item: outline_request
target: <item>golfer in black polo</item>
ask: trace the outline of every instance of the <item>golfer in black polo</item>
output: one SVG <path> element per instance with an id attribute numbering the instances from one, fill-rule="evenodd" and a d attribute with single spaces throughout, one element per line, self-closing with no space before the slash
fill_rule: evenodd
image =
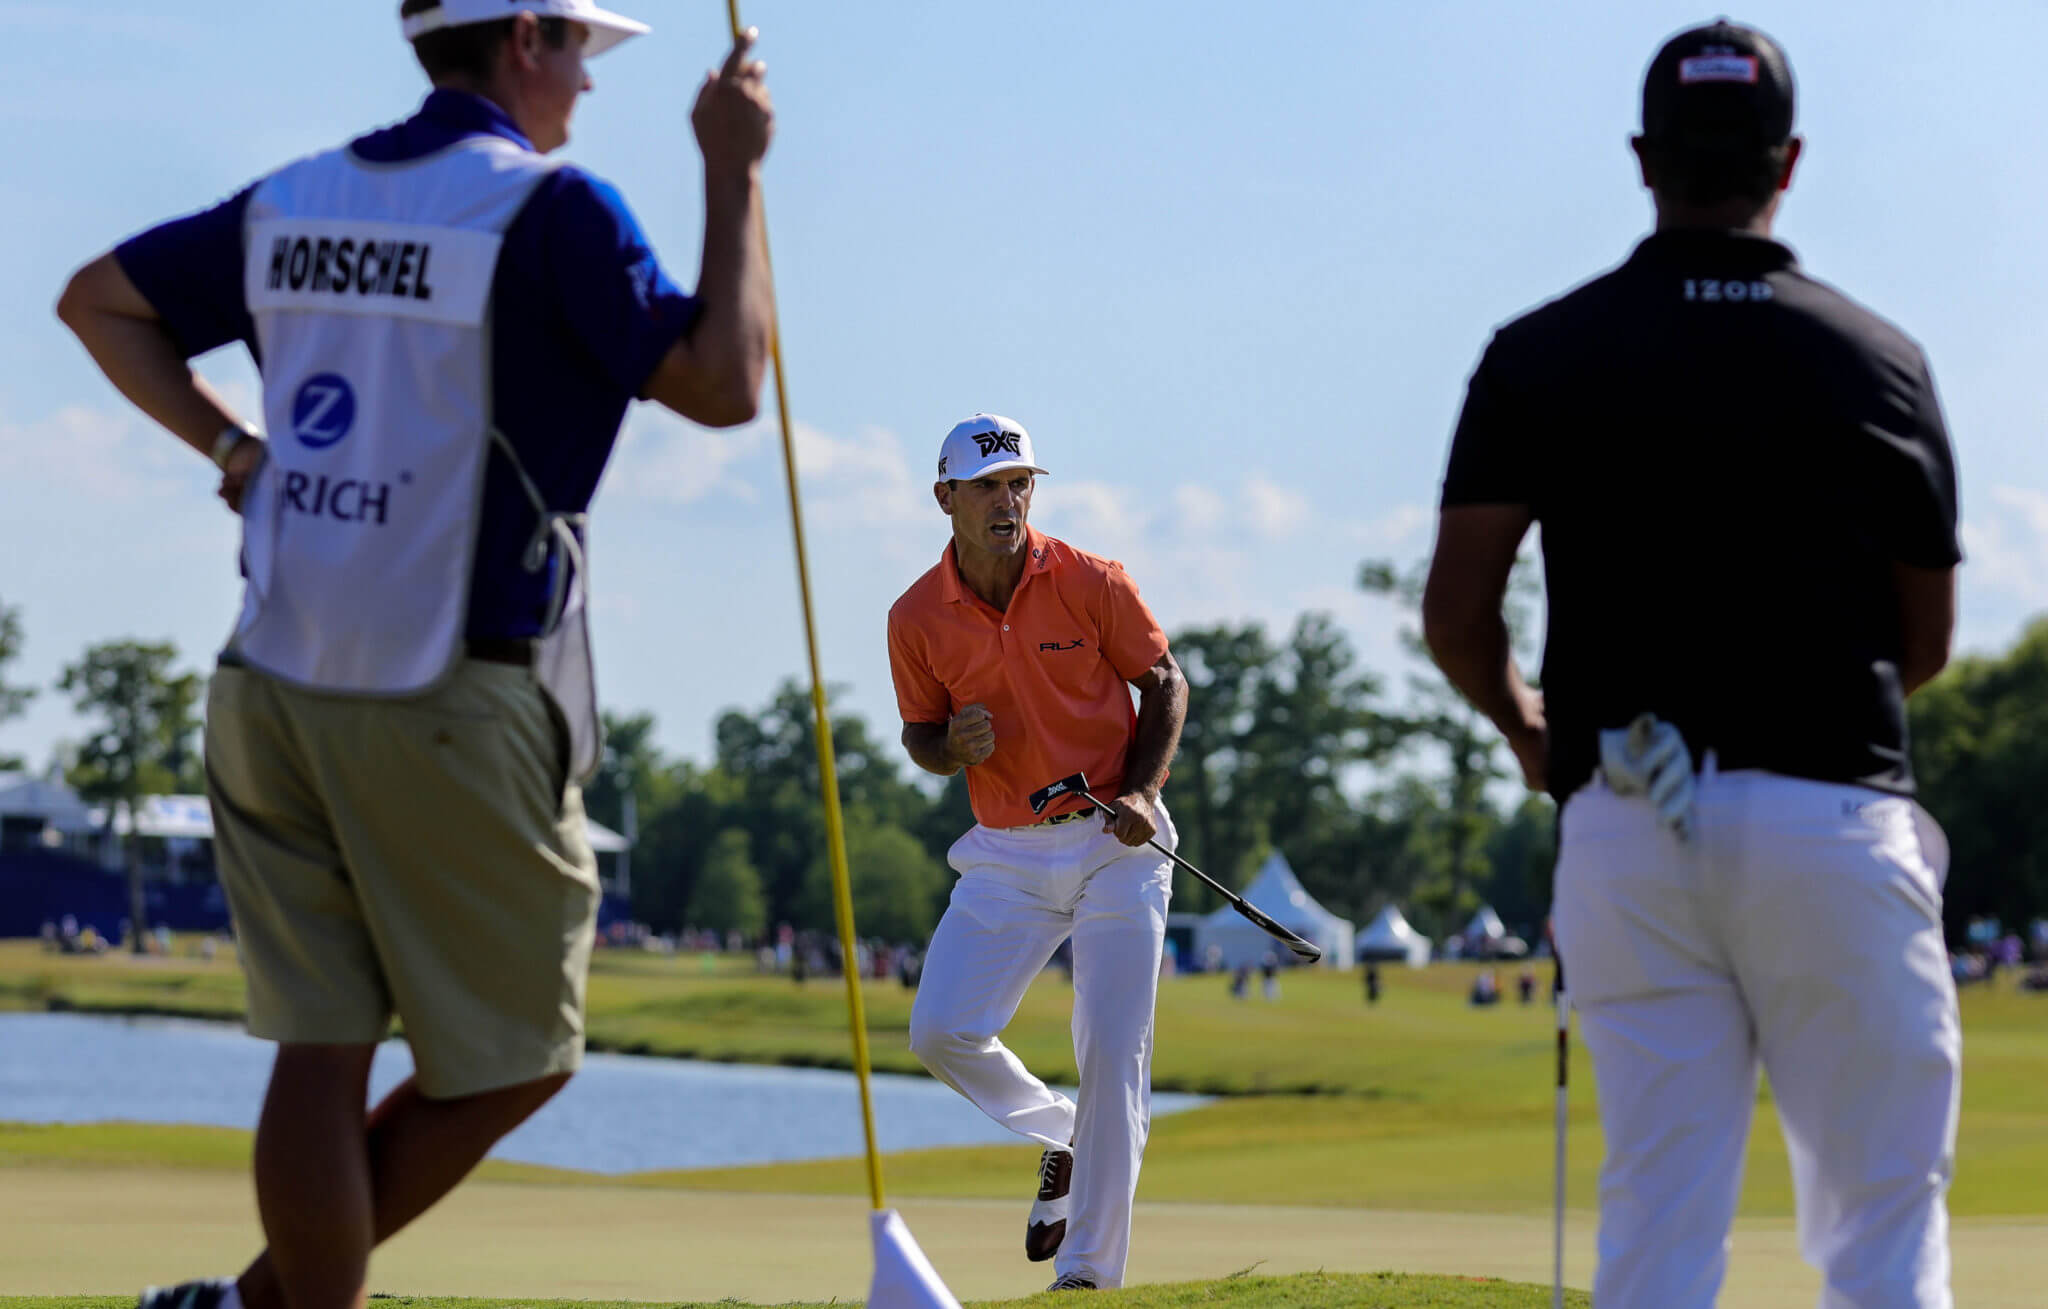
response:
<path id="1" fill-rule="evenodd" d="M 1803 1255 L 1824 1273 L 1823 1307 L 1950 1306 L 1946 1211 L 1959 1091 L 1960 1031 L 1940 925 L 1945 843 L 1913 799 L 1903 700 L 1945 664 L 1953 621 L 1957 515 L 1953 458 L 1923 353 L 1897 329 L 1804 272 L 1770 230 L 1798 159 L 1790 68 L 1764 34 L 1723 22 L 1674 37 L 1649 65 L 1637 153 L 1658 226 L 1623 265 L 1501 329 L 1479 363 L 1451 449 L 1424 615 L 1427 640 L 1448 677 L 1503 730 L 1532 785 L 1563 805 L 1554 923 L 1594 1063 L 1606 1143 L 1595 1303 L 1609 1309 L 1711 1306 L 1721 1282 L 1759 1073 L 1767 1069 L 1793 1166 Z M 1541 695 L 1514 668 L 1499 601 L 1530 524 L 1540 523 L 1550 609 Z"/>

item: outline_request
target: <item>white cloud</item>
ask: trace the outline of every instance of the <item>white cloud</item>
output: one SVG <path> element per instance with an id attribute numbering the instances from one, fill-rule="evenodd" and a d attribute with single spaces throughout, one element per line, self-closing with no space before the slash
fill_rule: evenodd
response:
<path id="1" fill-rule="evenodd" d="M 1173 500 L 1179 527 L 1190 532 L 1208 532 L 1220 526 L 1227 511 L 1227 504 L 1222 496 L 1209 488 L 1193 484 L 1184 484 L 1174 489 Z"/>
<path id="2" fill-rule="evenodd" d="M 763 505 L 784 503 L 787 494 L 781 442 L 774 418 L 766 416 L 737 429 L 709 430 L 693 425 L 654 405 L 640 405 L 629 416 L 605 484 L 607 500 L 681 506 L 720 496 Z M 840 437 L 799 420 L 792 433 L 808 519 L 873 528 L 923 522 L 936 514 L 929 499 L 929 482 L 914 473 L 899 437 L 884 429 L 868 426 L 852 437 Z"/>
<path id="3" fill-rule="evenodd" d="M 1990 492 L 1995 512 L 1980 514 L 1963 524 L 1962 535 L 1967 557 L 1963 584 L 1966 596 L 1983 593 L 2030 610 L 2048 607 L 2048 572 L 2041 563 L 2048 555 L 2048 493 L 2020 487 L 2000 486 Z"/>
<path id="4" fill-rule="evenodd" d="M 1427 545 L 1427 533 L 1435 518 L 1435 510 L 1426 504 L 1411 503 L 1398 506 L 1376 517 L 1350 525 L 1347 535 L 1362 546 L 1378 551 L 1418 552 Z"/>
<path id="5" fill-rule="evenodd" d="M 74 404 L 36 421 L 23 423 L 0 414 L 0 480 L 17 487 L 68 491 L 100 504 L 131 504 L 212 481 L 212 469 L 182 442 L 139 414 L 126 409 L 111 412 Z"/>
<path id="6" fill-rule="evenodd" d="M 1099 481 L 1063 480 L 1057 484 L 1041 483 L 1032 507 L 1034 524 L 1091 552 L 1131 563 L 1136 559 L 1148 558 L 1154 545 L 1164 545 L 1171 532 L 1153 533 L 1154 513 L 1143 505 L 1145 493 Z"/>
<path id="7" fill-rule="evenodd" d="M 750 501 L 757 498 L 757 490 L 746 480 L 731 474 L 732 467 L 770 445 L 770 425 L 760 421 L 738 429 L 713 431 L 689 423 L 656 404 L 636 404 L 629 411 L 601 492 L 622 499 L 676 505 L 690 504 L 716 492 Z"/>
<path id="8" fill-rule="evenodd" d="M 820 521 L 847 524 L 889 532 L 911 527 L 926 529 L 939 517 L 930 490 L 933 481 L 914 472 L 899 437 L 883 428 L 865 427 L 853 438 L 840 438 L 798 421 L 794 441 L 808 513 L 812 504 Z"/>
<path id="9" fill-rule="evenodd" d="M 1280 540 L 1304 529 L 1314 515 L 1307 498 L 1297 491 L 1277 485 L 1263 478 L 1253 478 L 1245 487 L 1247 519 L 1254 531 L 1267 540 Z"/>

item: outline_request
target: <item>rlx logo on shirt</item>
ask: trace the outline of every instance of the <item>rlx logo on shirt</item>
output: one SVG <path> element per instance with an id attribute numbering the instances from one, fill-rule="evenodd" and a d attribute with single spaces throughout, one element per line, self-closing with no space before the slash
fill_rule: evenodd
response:
<path id="1" fill-rule="evenodd" d="M 1040 643 L 1038 647 L 1040 652 L 1060 652 L 1078 649 L 1083 647 L 1084 643 L 1083 639 L 1077 638 L 1067 643 L 1053 642 Z"/>

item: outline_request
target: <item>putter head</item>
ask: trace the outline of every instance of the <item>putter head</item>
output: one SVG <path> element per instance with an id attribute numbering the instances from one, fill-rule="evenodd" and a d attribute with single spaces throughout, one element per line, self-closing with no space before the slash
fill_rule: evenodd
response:
<path id="1" fill-rule="evenodd" d="M 1321 961 L 1324 952 L 1316 945 L 1300 937 L 1264 913 L 1240 898 L 1235 905 L 1241 915 L 1272 937 L 1288 947 L 1295 955 L 1309 962 Z"/>
<path id="2" fill-rule="evenodd" d="M 1080 795 L 1088 791 L 1088 782 L 1085 773 L 1077 773 L 1052 783 L 1032 793 L 1027 800 L 1034 815 L 1041 815 L 1053 800 L 1065 795 Z"/>

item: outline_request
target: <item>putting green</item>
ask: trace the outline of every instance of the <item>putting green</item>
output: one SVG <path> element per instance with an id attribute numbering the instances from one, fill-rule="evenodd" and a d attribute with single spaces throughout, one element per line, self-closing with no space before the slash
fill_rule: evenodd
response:
<path id="1" fill-rule="evenodd" d="M 1551 1303 L 1548 1289 L 1484 1279 L 1411 1276 L 1387 1273 L 1360 1275 L 1313 1273 L 1284 1278 L 1236 1276 L 1220 1281 L 1148 1286 L 1107 1293 L 1089 1302 L 1113 1309 L 1323 1309 L 1369 1305 L 1376 1309 L 1543 1309 Z M 391 1296 L 378 1300 L 379 1309 L 718 1309 L 738 1302 L 693 1303 L 603 1302 L 540 1299 L 496 1300 L 467 1298 Z M 0 1297 L 0 1309 L 129 1309 L 131 1298 L 97 1297 Z M 1002 1301 L 1006 1305 L 1072 1304 L 1070 1300 L 1041 1293 L 1022 1301 Z M 1590 1303 L 1583 1293 L 1570 1292 L 1565 1302 L 1575 1309 L 1582 1309 Z M 780 1309 L 833 1309 L 829 1303 L 786 1304 Z M 969 1308 L 996 1303 L 976 1300 Z"/>
<path id="2" fill-rule="evenodd" d="M 864 1205 L 858 1198 L 697 1192 L 648 1187 L 474 1182 L 381 1251 L 373 1265 L 373 1288 L 398 1294 L 764 1303 L 860 1298 L 870 1268 Z M 228 1170 L 15 1165 L 0 1193 L 0 1287 L 24 1295 L 129 1294 L 146 1284 L 233 1271 L 260 1240 L 248 1181 Z M 1261 1276 L 1392 1270 L 1548 1284 L 1551 1221 L 1544 1214 L 1471 1214 L 1140 1202 L 1129 1278 L 1136 1284 L 1223 1278 L 1251 1267 Z M 908 1199 L 900 1207 L 915 1236 L 954 1290 L 966 1300 L 1028 1296 L 1050 1280 L 1044 1266 L 1025 1263 L 1019 1250 L 1025 1205 L 1021 1201 Z M 1984 1309 L 2039 1305 L 2038 1252 L 2048 1240 L 2048 1221 L 1960 1220 L 1955 1229 L 1957 1303 Z M 1726 1301 L 1753 1309 L 1802 1309 L 1814 1301 L 1818 1279 L 1798 1261 L 1791 1226 L 1783 1220 L 1740 1221 Z M 1567 1281 L 1583 1288 L 1592 1273 L 1592 1215 L 1574 1211 L 1569 1223 Z"/>
<path id="3" fill-rule="evenodd" d="M 1387 971 L 1387 1000 L 1367 1010 L 1352 974 L 1288 973 L 1278 1003 L 1229 1001 L 1216 978 L 1176 978 L 1161 991 L 1157 1066 L 1162 1084 L 1243 1095 L 1156 1122 L 1140 1195 L 1131 1279 L 1151 1284 L 1223 1277 L 1253 1265 L 1260 1274 L 1402 1272 L 1549 1282 L 1552 1024 L 1543 1005 L 1473 1010 L 1462 1002 L 1473 966 Z M 858 1161 L 609 1178 L 497 1163 L 377 1258 L 375 1286 L 404 1294 L 769 1302 L 859 1297 L 869 1270 Z M 136 1287 L 236 1268 L 258 1241 L 246 1171 L 247 1133 L 128 1126 L 0 1127 L 0 1291 L 131 1295 Z M 2048 999 L 2002 987 L 1966 990 L 1964 1099 L 1954 1208 L 1957 1302 L 1971 1307 L 2040 1304 L 2038 1253 L 2048 1237 Z M 617 953 L 601 956 L 592 979 L 591 1033 L 607 1047 L 773 1062 L 829 1064 L 844 1058 L 843 993 L 836 981 L 801 988 L 711 962 Z M 1007 1147 L 913 1152 L 888 1158 L 884 1177 L 928 1254 L 960 1295 L 1016 1298 L 1050 1280 L 1017 1249 L 1034 1152 Z M 242 984 L 230 960 L 67 958 L 0 943 L 0 1007 L 239 1014 Z M 1796 1259 L 1786 1165 L 1766 1091 L 1756 1121 L 1726 1303 L 1759 1309 L 1812 1304 L 1818 1279 Z M 1066 985 L 1050 974 L 1033 987 L 1006 1039 L 1045 1074 L 1072 1073 Z M 1573 1063 L 1570 1203 L 1589 1209 L 1600 1146 L 1590 1071 L 1581 1054 Z M 873 983 L 866 989 L 879 1062 L 904 1069 L 908 993 Z M 1592 1268 L 1592 1215 L 1572 1213 L 1567 1281 L 1584 1287 Z M 1522 1304 L 1520 1299 L 1387 1300 L 1383 1304 Z"/>

